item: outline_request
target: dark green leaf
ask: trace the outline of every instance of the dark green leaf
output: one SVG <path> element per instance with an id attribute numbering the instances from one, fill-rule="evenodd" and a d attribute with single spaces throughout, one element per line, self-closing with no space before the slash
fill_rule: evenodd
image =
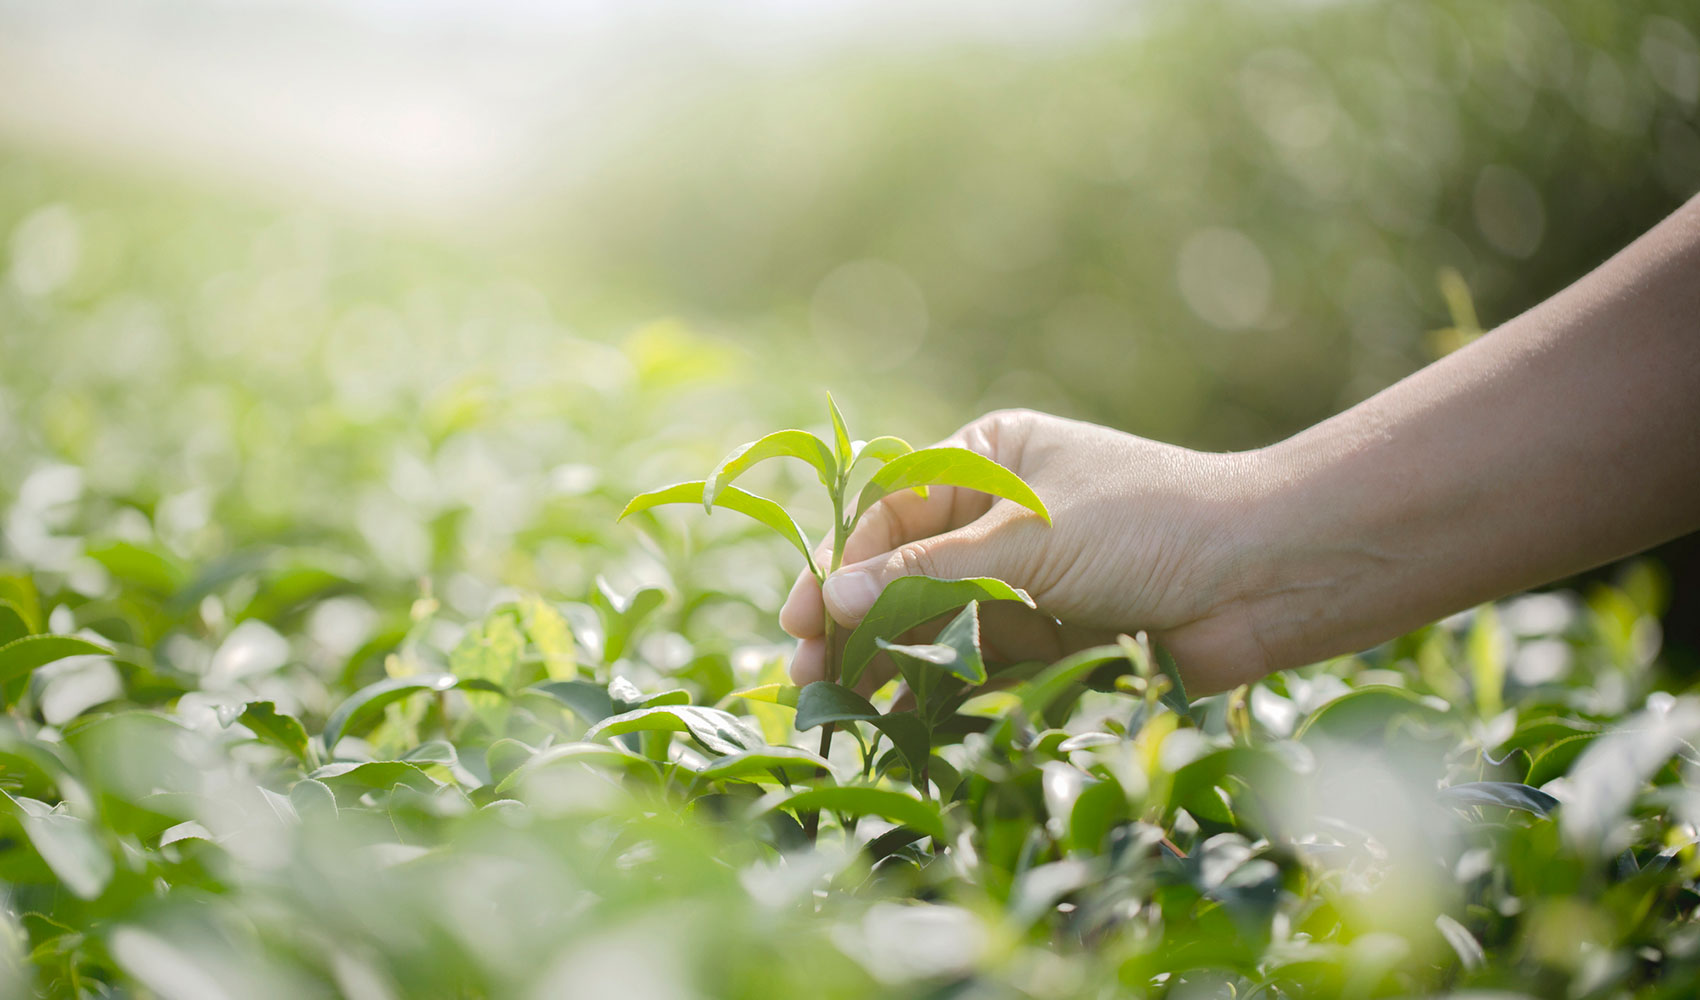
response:
<path id="1" fill-rule="evenodd" d="M 1049 523 L 1050 515 L 1043 502 L 1018 475 L 988 458 L 966 448 L 937 447 L 918 450 L 893 458 L 873 475 L 859 496 L 855 515 L 858 520 L 873 504 L 886 495 L 919 486 L 945 485 L 974 490 L 1009 500 L 1034 512 Z"/>
<path id="2" fill-rule="evenodd" d="M 974 601 L 1015 600 L 1032 607 L 1034 602 L 1023 592 L 993 578 L 944 580 L 920 576 L 909 576 L 895 579 L 886 586 L 867 614 L 848 639 L 844 650 L 841 683 L 853 687 L 869 661 L 878 653 L 877 639 L 894 640 L 908 630 Z"/>
<path id="3" fill-rule="evenodd" d="M 745 492 L 733 486 L 727 486 L 717 495 L 714 505 L 744 514 L 763 524 L 783 537 L 803 554 L 812 573 L 819 575 L 807 541 L 801 530 L 787 512 L 774 501 Z M 702 502 L 705 484 L 702 480 L 677 484 L 637 496 L 630 501 L 617 520 L 659 505 L 681 503 L 697 504 Z"/>
<path id="4" fill-rule="evenodd" d="M 1529 812 L 1542 816 L 1548 815 L 1559 805 L 1559 801 L 1551 795 L 1528 785 L 1510 782 L 1481 781 L 1456 784 L 1440 790 L 1441 798 L 1456 805 L 1491 805 Z"/>
<path id="5" fill-rule="evenodd" d="M 604 686 L 587 681 L 574 680 L 570 681 L 552 681 L 536 684 L 527 689 L 548 695 L 570 710 L 586 723 L 592 725 L 635 706 L 617 704 Z"/>
<path id="6" fill-rule="evenodd" d="M 0 648 L 31 634 L 31 629 L 29 623 L 20 609 L 10 601 L 0 599 Z"/>
<path id="7" fill-rule="evenodd" d="M 1538 787 L 1566 774 L 1581 754 L 1600 735 L 1595 733 L 1585 733 L 1562 739 L 1546 748 L 1534 757 L 1524 781 L 1529 785 Z"/>
<path id="8" fill-rule="evenodd" d="M 883 639 L 876 639 L 876 646 L 896 658 L 902 667 L 905 659 L 910 660 L 919 671 L 940 670 L 973 685 L 984 684 L 987 675 L 980 648 L 978 602 L 972 600 L 941 632 L 932 644 L 906 645 L 890 643 Z M 910 676 L 911 670 L 904 670 L 904 676 L 923 704 L 930 685 L 918 682 L 920 678 Z"/>
<path id="9" fill-rule="evenodd" d="M 870 723 L 884 732 L 916 772 L 930 751 L 928 733 L 919 716 L 912 712 L 882 714 L 872 704 L 850 689 L 831 682 L 821 681 L 806 685 L 798 698 L 795 725 L 799 731 L 807 731 L 822 725 L 857 721 Z"/>
<path id="10" fill-rule="evenodd" d="M 822 485 L 832 487 L 838 474 L 838 460 L 831 449 L 815 435 L 801 430 L 781 430 L 744 445 L 729 454 L 705 481 L 703 500 L 704 509 L 711 511 L 718 494 L 745 471 L 759 462 L 778 457 L 794 457 L 809 463 L 815 470 Z"/>

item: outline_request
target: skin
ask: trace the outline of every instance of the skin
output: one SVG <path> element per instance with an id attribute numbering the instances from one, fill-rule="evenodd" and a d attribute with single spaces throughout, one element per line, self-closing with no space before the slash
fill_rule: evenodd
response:
<path id="1" fill-rule="evenodd" d="M 1193 692 L 1219 691 L 1283 669 L 1362 649 L 1481 602 L 1557 579 L 1700 528 L 1700 197 L 1565 291 L 1370 399 L 1285 441 L 1252 452 L 1219 454 L 1192 451 L 1098 426 L 1030 411 L 999 411 L 977 419 L 941 443 L 970 447 L 1021 474 L 1050 507 L 1052 527 L 1013 503 L 950 487 L 889 497 L 869 512 L 845 546 L 845 565 L 821 587 L 804 572 L 780 612 L 781 626 L 800 640 L 790 673 L 799 685 L 823 678 L 822 606 L 844 627 L 857 624 L 885 583 L 902 575 L 998 577 L 1031 593 L 1043 613 L 990 604 L 983 623 L 985 644 L 1004 659 L 1051 658 L 1143 628 L 1169 647 Z M 891 676 L 875 671 L 864 688 Z"/>

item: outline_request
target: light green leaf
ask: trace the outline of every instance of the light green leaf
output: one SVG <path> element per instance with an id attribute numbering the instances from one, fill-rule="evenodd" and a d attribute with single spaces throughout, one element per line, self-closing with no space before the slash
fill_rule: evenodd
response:
<path id="1" fill-rule="evenodd" d="M 750 701 L 774 704 L 794 708 L 798 705 L 801 688 L 793 685 L 775 682 L 731 693 L 728 697 L 740 698 Z"/>
<path id="2" fill-rule="evenodd" d="M 500 781 L 496 788 L 496 794 L 505 795 L 521 789 L 528 780 L 543 770 L 566 763 L 577 763 L 583 765 L 613 766 L 629 774 L 653 779 L 658 774 L 655 762 L 615 744 L 604 744 L 585 742 L 571 742 L 552 746 L 535 754 Z"/>
<path id="3" fill-rule="evenodd" d="M 826 810 L 857 816 L 874 815 L 912 828 L 941 839 L 947 835 L 937 806 L 892 789 L 863 786 L 838 786 L 810 789 L 784 799 L 777 806 L 798 813 Z"/>
<path id="4" fill-rule="evenodd" d="M 494 613 L 469 629 L 449 655 L 448 664 L 451 673 L 463 681 L 485 681 L 504 693 L 513 685 L 525 644 L 515 614 L 506 609 Z M 492 733 L 502 733 L 510 705 L 504 695 L 470 691 L 466 696 L 467 704 Z"/>
<path id="5" fill-rule="evenodd" d="M 312 772 L 309 777 L 324 784 L 334 790 L 341 788 L 357 793 L 368 790 L 387 790 L 399 784 L 404 784 L 421 791 L 429 792 L 441 787 L 441 783 L 430 777 L 417 764 L 396 760 L 394 761 L 342 762 L 329 764 Z"/>
<path id="6" fill-rule="evenodd" d="M 274 703 L 270 701 L 257 701 L 248 703 L 236 720 L 253 732 L 260 741 L 285 750 L 304 764 L 309 762 L 309 738 L 302 724 L 293 717 L 277 711 Z"/>
<path id="7" fill-rule="evenodd" d="M 56 877 L 75 895 L 86 900 L 95 899 L 104 891 L 114 872 L 114 863 L 110 854 L 102 845 L 93 827 L 86 821 L 71 815 L 55 813 L 37 816 L 24 812 L 19 814 L 20 823 L 31 844 Z"/>
<path id="8" fill-rule="evenodd" d="M 80 637 L 61 635 L 29 635 L 0 646 L 0 684 L 23 676 L 44 665 L 67 657 L 81 655 L 111 655 L 114 651 L 110 646 L 99 644 Z"/>
<path id="9" fill-rule="evenodd" d="M 745 492 L 733 486 L 726 486 L 716 497 L 714 505 L 741 513 L 761 523 L 782 536 L 803 554 L 812 573 L 820 576 L 805 536 L 790 515 L 774 501 Z M 702 503 L 705 484 L 702 480 L 678 484 L 642 494 L 632 499 L 616 520 L 621 520 L 635 513 L 665 504 Z"/>
<path id="10" fill-rule="evenodd" d="M 704 748 L 716 754 L 729 755 L 762 747 L 766 745 L 760 736 L 730 713 L 705 706 L 671 705 L 643 708 L 609 718 L 592 727 L 585 737 L 586 741 L 643 731 L 688 732 Z"/>
<path id="11" fill-rule="evenodd" d="M 979 491 L 1007 499 L 1033 511 L 1050 524 L 1051 519 L 1047 507 L 1025 482 L 1012 471 L 969 449 L 954 447 L 936 447 L 918 450 L 894 458 L 876 472 L 864 487 L 859 497 L 855 517 L 859 520 L 869 507 L 888 494 L 920 486 L 946 485 Z"/>
<path id="12" fill-rule="evenodd" d="M 887 585 L 848 640 L 844 649 L 841 682 L 853 688 L 867 664 L 878 652 L 877 639 L 895 639 L 907 630 L 974 601 L 1015 600 L 1033 608 L 1032 599 L 1024 592 L 992 578 L 974 578 L 959 580 L 943 580 L 927 577 L 912 576 L 898 578 Z"/>
<path id="13" fill-rule="evenodd" d="M 805 750 L 786 746 L 773 746 L 717 758 L 697 773 L 700 778 L 717 781 L 736 779 L 766 781 L 778 781 L 781 775 L 787 780 L 799 780 L 813 777 L 822 772 L 830 774 L 827 761 L 815 754 Z"/>
<path id="14" fill-rule="evenodd" d="M 1366 685 L 1322 705 L 1298 727 L 1294 737 L 1302 740 L 1314 734 L 1338 740 L 1358 740 L 1382 735 L 1396 717 L 1404 716 L 1424 721 L 1432 721 L 1443 716 L 1443 710 L 1423 697 L 1408 690 L 1386 685 Z"/>
<path id="15" fill-rule="evenodd" d="M 571 626 L 563 614 L 553 605 L 539 597 L 532 595 L 522 600 L 519 605 L 527 638 L 542 658 L 546 674 L 552 680 L 573 680 L 577 675 L 577 658 Z"/>
<path id="16" fill-rule="evenodd" d="M 710 475 L 705 482 L 703 500 L 704 509 L 711 511 L 719 493 L 745 471 L 762 461 L 778 457 L 792 457 L 802 459 L 814 468 L 822 485 L 830 487 L 836 480 L 839 466 L 832 450 L 816 436 L 805 431 L 792 429 L 777 431 L 740 447 L 729 454 Z"/>
<path id="17" fill-rule="evenodd" d="M 438 674 L 390 678 L 376 682 L 361 689 L 342 702 L 331 714 L 327 721 L 322 737 L 326 753 L 332 753 L 340 739 L 358 724 L 379 712 L 387 705 L 420 691 L 440 692 L 456 687 L 457 679 L 451 674 Z"/>
<path id="18" fill-rule="evenodd" d="M 852 461 L 852 445 L 843 416 L 829 392 L 827 398 L 834 435 L 834 448 L 839 468 L 847 468 Z"/>

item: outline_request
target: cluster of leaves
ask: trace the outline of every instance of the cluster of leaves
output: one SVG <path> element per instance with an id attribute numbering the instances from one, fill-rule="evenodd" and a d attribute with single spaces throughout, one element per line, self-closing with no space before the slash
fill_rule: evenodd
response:
<path id="1" fill-rule="evenodd" d="M 427 592 L 413 602 L 405 629 L 375 636 L 317 705 L 238 623 L 211 663 L 187 670 L 147 624 L 168 607 L 187 618 L 217 584 L 193 576 L 144 598 L 143 580 L 165 586 L 164 554 L 135 545 L 99 555 L 127 583 L 116 602 L 97 601 L 27 573 L 0 579 L 0 777 L 1 979 L 17 995 L 297 996 L 550 996 L 618 990 L 636 996 L 1084 996 L 1135 993 L 1285 997 L 1380 996 L 1495 987 L 1541 995 L 1661 997 L 1699 974 L 1695 752 L 1700 700 L 1647 690 L 1658 580 L 1647 570 L 1587 600 L 1539 594 L 1423 630 L 1373 653 L 1189 703 L 1171 662 L 1142 635 L 1049 663 L 995 663 L 978 641 L 981 606 L 1028 597 L 995 579 L 894 583 L 846 641 L 838 679 L 792 688 L 771 651 L 681 652 L 676 640 L 706 596 L 682 582 L 621 591 L 601 579 L 578 601 L 515 592 L 464 624 Z M 675 499 L 739 509 L 811 548 L 779 506 L 729 485 L 761 453 L 818 455 L 843 539 L 849 468 L 872 448 L 790 432 L 733 454 L 708 480 L 650 494 L 634 507 Z M 860 497 L 942 482 L 1019 494 L 984 458 L 926 456 L 897 442 Z M 893 659 L 915 705 L 899 710 L 892 688 L 865 698 L 852 689 L 868 662 Z M 813 730 L 832 726 L 852 738 L 823 753 L 805 749 Z M 658 548 L 675 526 L 644 514 Z M 235 588 L 263 609 L 269 586 Z"/>

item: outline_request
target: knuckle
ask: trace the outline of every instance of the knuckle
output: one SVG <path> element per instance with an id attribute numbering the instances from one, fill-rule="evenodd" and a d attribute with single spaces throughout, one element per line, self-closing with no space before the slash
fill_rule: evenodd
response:
<path id="1" fill-rule="evenodd" d="M 904 574 L 912 576 L 931 576 L 934 561 L 929 551 L 921 544 L 912 542 L 901 546 L 894 550 L 894 555 Z"/>

